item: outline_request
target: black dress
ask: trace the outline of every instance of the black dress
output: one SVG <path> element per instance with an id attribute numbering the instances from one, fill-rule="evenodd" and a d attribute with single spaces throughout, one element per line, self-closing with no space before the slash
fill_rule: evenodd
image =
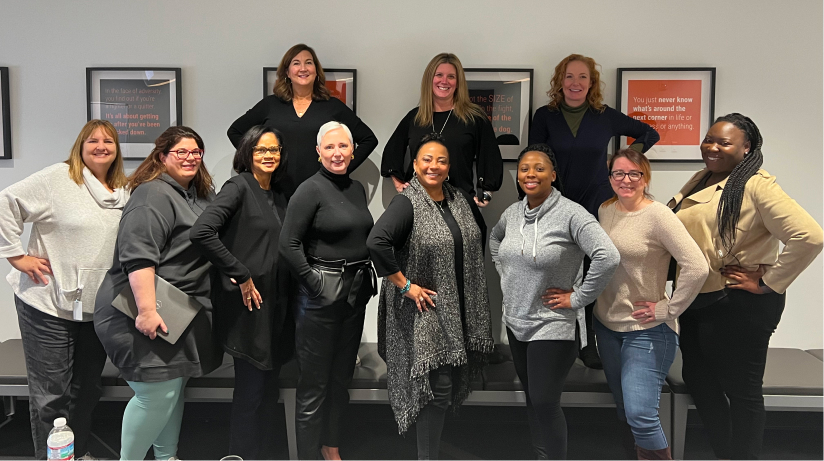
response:
<path id="1" fill-rule="evenodd" d="M 290 280 L 289 269 L 279 260 L 277 247 L 281 229 L 281 223 L 286 211 L 286 200 L 283 193 L 273 184 L 272 192 L 274 207 L 269 204 L 266 192 L 261 187 L 251 172 L 243 172 L 227 181 L 214 201 L 199 217 L 190 232 L 190 238 L 195 245 L 213 265 L 211 276 L 211 292 L 215 329 L 225 351 L 235 357 L 244 359 L 263 371 L 287 361 L 293 350 L 294 340 L 291 315 L 287 315 Z M 248 310 L 244 305 L 239 286 L 251 278 L 264 301 L 259 309 Z M 230 278 L 234 278 L 238 284 L 231 283 Z"/>
<path id="2" fill-rule="evenodd" d="M 193 184 L 186 190 L 165 173 L 157 179 L 141 185 L 133 191 L 121 218 L 115 250 L 114 264 L 105 277 L 96 297 L 94 319 L 95 329 L 110 359 L 127 381 L 146 382 L 159 382 L 184 377 L 198 377 L 213 371 L 222 361 L 223 354 L 212 333 L 211 314 L 212 309 L 209 294 L 209 272 L 211 264 L 191 243 L 189 236 L 191 226 L 214 198 L 213 192 L 208 198 L 198 198 Z M 134 320 L 113 307 L 111 303 L 128 282 L 128 273 L 153 266 L 157 275 L 204 305 L 175 345 L 158 338 L 151 340 L 136 329 Z"/>
<path id="3" fill-rule="evenodd" d="M 262 125 L 277 129 L 284 136 L 283 143 L 288 155 L 288 161 L 286 167 L 286 176 L 282 181 L 281 188 L 289 198 L 301 183 L 317 172 L 320 166 L 316 149 L 318 132 L 321 126 L 330 121 L 336 121 L 347 126 L 351 132 L 355 143 L 354 158 L 349 166 L 349 172 L 354 171 L 369 155 L 377 147 L 378 141 L 371 129 L 342 102 L 334 97 L 327 100 L 313 100 L 302 117 L 298 116 L 291 101 L 284 101 L 273 95 L 266 97 L 234 122 L 230 127 L 227 134 L 232 143 L 236 148 L 247 130 L 257 125 Z"/>

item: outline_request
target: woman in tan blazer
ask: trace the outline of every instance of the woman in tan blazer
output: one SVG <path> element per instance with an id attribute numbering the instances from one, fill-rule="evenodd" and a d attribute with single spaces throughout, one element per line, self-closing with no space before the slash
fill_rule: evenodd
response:
<path id="1" fill-rule="evenodd" d="M 708 434 L 716 457 L 724 459 L 756 459 L 761 447 L 766 414 L 763 400 L 762 383 L 770 337 L 778 324 L 785 305 L 785 291 L 794 279 L 811 263 L 822 249 L 822 227 L 777 185 L 776 178 L 760 168 L 763 161 L 761 150 L 763 139 L 757 127 L 750 118 L 736 113 L 717 118 L 700 145 L 706 168 L 696 173 L 669 203 L 703 252 L 710 266 L 709 275 L 698 296 L 681 317 L 680 345 L 683 357 L 683 375 Z M 779 254 L 779 241 L 786 245 Z"/>

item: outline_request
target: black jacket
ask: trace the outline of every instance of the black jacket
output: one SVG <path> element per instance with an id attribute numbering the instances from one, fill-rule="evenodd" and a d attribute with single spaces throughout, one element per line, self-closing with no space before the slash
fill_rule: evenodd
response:
<path id="1" fill-rule="evenodd" d="M 191 229 L 190 239 L 214 265 L 211 276 L 211 297 L 214 313 L 215 330 L 227 353 L 248 361 L 259 369 L 266 370 L 289 359 L 293 351 L 294 329 L 292 318 L 288 313 L 288 295 L 290 283 L 289 269 L 280 262 L 277 247 L 286 206 L 286 196 L 273 184 L 276 214 L 254 176 L 247 171 L 228 180 L 212 204 L 201 215 Z M 251 312 L 244 306 L 239 285 L 251 277 L 263 300 L 260 310 L 254 308 Z M 238 284 L 231 283 L 230 278 L 234 278 Z"/>

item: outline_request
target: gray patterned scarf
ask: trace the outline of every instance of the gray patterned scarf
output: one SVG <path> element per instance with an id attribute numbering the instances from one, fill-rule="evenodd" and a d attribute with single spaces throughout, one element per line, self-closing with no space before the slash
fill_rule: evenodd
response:
<path id="1" fill-rule="evenodd" d="M 453 366 L 452 407 L 455 411 L 471 392 L 470 383 L 479 374 L 493 348 L 493 344 L 480 232 L 466 198 L 447 182 L 443 184 L 445 200 L 461 231 L 464 250 L 464 290 L 463 323 L 455 273 L 454 240 L 438 208 L 417 179 L 413 178 L 403 193 L 413 204 L 414 218 L 412 230 L 403 248 L 395 254 L 402 273 L 415 284 L 436 291 L 435 308 L 420 314 L 413 301 L 400 294 L 400 290 L 386 279 L 382 283 L 378 315 L 378 352 L 387 364 L 389 400 L 401 433 L 405 433 L 416 420 L 419 412 L 433 397 L 428 372 L 445 365 Z"/>

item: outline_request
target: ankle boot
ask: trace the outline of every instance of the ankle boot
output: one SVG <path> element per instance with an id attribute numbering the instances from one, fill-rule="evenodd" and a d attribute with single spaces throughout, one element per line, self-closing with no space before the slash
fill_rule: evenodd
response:
<path id="1" fill-rule="evenodd" d="M 672 460 L 671 451 L 669 446 L 663 449 L 655 450 L 650 450 L 642 448 L 643 447 L 636 446 L 637 460 Z"/>

